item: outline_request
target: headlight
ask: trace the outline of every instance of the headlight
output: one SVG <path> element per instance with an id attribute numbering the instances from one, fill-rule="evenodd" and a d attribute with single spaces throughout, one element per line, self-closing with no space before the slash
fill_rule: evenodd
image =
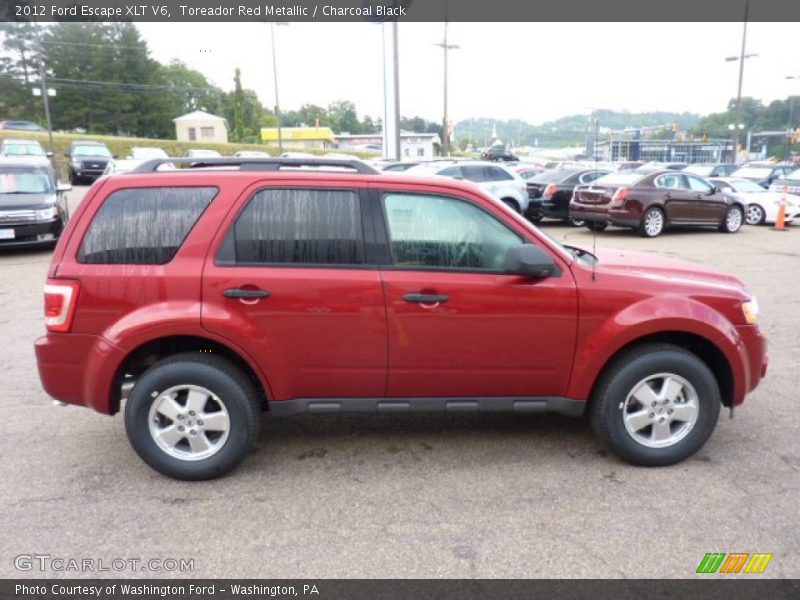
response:
<path id="1" fill-rule="evenodd" d="M 742 303 L 742 308 L 745 319 L 747 323 L 752 325 L 757 323 L 759 314 L 759 308 L 757 300 L 754 296 L 751 300 Z"/>
<path id="2" fill-rule="evenodd" d="M 58 213 L 56 206 L 52 206 L 44 209 L 40 209 L 35 211 L 36 221 L 45 221 L 54 219 Z"/>

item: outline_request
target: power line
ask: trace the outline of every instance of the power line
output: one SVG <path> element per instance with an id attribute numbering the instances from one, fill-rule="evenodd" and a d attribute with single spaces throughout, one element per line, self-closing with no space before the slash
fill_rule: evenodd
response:
<path id="1" fill-rule="evenodd" d="M 66 46 L 87 47 L 102 48 L 112 50 L 122 49 L 131 50 L 137 50 L 147 52 L 148 48 L 137 46 L 119 45 L 114 43 L 98 44 L 83 42 L 72 42 L 50 41 L 41 40 L 41 44 L 46 45 L 59 45 Z"/>
<path id="2" fill-rule="evenodd" d="M 181 86 L 148 84 L 143 84 L 128 82 L 122 82 L 87 80 L 60 78 L 50 78 L 50 81 L 63 84 L 119 87 L 128 89 L 129 91 L 142 90 L 142 91 L 156 89 L 171 91 L 185 91 L 211 93 L 223 93 L 222 91 L 214 88 L 188 87 Z"/>

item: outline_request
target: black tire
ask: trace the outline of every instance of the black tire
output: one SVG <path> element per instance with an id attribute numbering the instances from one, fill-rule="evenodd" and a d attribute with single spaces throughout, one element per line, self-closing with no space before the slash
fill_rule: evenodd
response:
<path id="1" fill-rule="evenodd" d="M 589 230 L 597 232 L 602 232 L 607 228 L 608 224 L 604 222 L 595 222 L 587 221 L 586 226 Z"/>
<path id="2" fill-rule="evenodd" d="M 260 424 L 260 399 L 255 387 L 251 381 L 242 371 L 226 360 L 216 356 L 196 353 L 183 353 L 158 362 L 140 377 L 131 391 L 125 409 L 125 425 L 130 442 L 137 453 L 147 464 L 160 473 L 180 480 L 203 480 L 218 477 L 230 471 L 246 457 L 255 444 Z M 228 417 L 228 434 L 213 455 L 193 460 L 177 458 L 160 447 L 151 433 L 150 423 L 153 404 L 159 399 L 159 393 L 179 386 L 197 386 L 209 391 L 220 401 Z M 187 434 L 180 444 L 189 442 Z M 208 402 L 215 403 L 213 395 Z"/>
<path id="3" fill-rule="evenodd" d="M 503 198 L 501 201 L 508 206 L 513 210 L 518 213 L 520 213 L 520 208 L 518 204 L 514 199 L 510 198 Z"/>
<path id="4" fill-rule="evenodd" d="M 746 223 L 750 225 L 761 225 L 765 222 L 766 216 L 764 208 L 757 204 L 753 203 L 747 206 Z"/>
<path id="5" fill-rule="evenodd" d="M 539 213 L 531 213 L 527 215 L 528 220 L 532 222 L 537 223 L 541 222 L 543 218 L 543 215 Z"/>
<path id="6" fill-rule="evenodd" d="M 719 225 L 719 230 L 724 233 L 737 233 L 741 228 L 742 224 L 744 221 L 744 212 L 741 206 L 737 205 L 732 205 L 727 210 L 722 220 Z"/>
<path id="7" fill-rule="evenodd" d="M 587 222 L 585 220 L 581 219 L 576 219 L 571 217 L 567 217 L 566 221 L 570 226 L 575 227 L 581 227 L 585 226 Z"/>
<path id="8" fill-rule="evenodd" d="M 589 416 L 592 428 L 599 439 L 611 452 L 628 463 L 643 466 L 664 466 L 677 463 L 691 456 L 703 446 L 717 425 L 721 405 L 719 387 L 709 367 L 695 355 L 679 347 L 666 344 L 647 344 L 633 348 L 616 358 L 605 371 L 598 381 L 590 401 Z M 651 447 L 644 444 L 653 442 L 657 420 L 672 419 L 666 405 L 643 408 L 631 395 L 650 376 L 657 382 L 662 374 L 676 376 L 688 382 L 695 392 L 696 417 L 694 423 L 685 431 L 683 421 L 666 422 L 666 426 L 676 442 L 662 447 Z M 653 423 L 633 433 L 629 432 L 625 422 L 635 412 L 628 412 L 633 409 L 651 411 L 642 416 Z M 637 434 L 644 432 L 639 438 L 649 435 L 649 440 L 637 441 Z M 686 388 L 681 388 L 682 397 L 686 400 Z M 672 434 L 674 423 L 676 435 Z"/>
<path id="9" fill-rule="evenodd" d="M 71 185 L 76 185 L 79 181 L 79 180 L 75 173 L 70 168 L 69 173 L 69 181 Z"/>
<path id="10" fill-rule="evenodd" d="M 656 237 L 662 233 L 666 227 L 666 218 L 664 213 L 659 207 L 651 207 L 644 212 L 639 230 L 640 234 L 644 237 L 652 238 Z"/>

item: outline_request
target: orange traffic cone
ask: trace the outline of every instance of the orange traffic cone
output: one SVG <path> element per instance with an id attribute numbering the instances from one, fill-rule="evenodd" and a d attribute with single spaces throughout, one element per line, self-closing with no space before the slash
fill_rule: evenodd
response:
<path id="1" fill-rule="evenodd" d="M 777 231 L 786 231 L 785 227 L 786 205 L 786 201 L 787 187 L 783 186 L 781 202 L 780 203 L 774 229 Z"/>

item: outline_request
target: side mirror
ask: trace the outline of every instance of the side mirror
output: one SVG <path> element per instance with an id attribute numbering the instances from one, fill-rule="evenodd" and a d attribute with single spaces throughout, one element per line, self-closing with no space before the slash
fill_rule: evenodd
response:
<path id="1" fill-rule="evenodd" d="M 70 156 L 71 156 L 69 152 L 65 152 L 64 155 L 64 157 L 70 158 Z"/>
<path id="2" fill-rule="evenodd" d="M 112 157 L 114 159 L 118 159 L 119 157 L 119 155 L 117 154 L 113 154 Z"/>
<path id="3" fill-rule="evenodd" d="M 714 185 L 712 185 L 710 190 L 708 193 L 708 195 L 712 195 L 719 192 L 720 190 Z"/>
<path id="4" fill-rule="evenodd" d="M 525 276 L 536 278 L 545 278 L 560 274 L 560 271 L 550 255 L 544 251 L 541 247 L 531 244 L 522 244 L 510 247 L 506 254 L 504 270 L 506 274 Z"/>
<path id="5" fill-rule="evenodd" d="M 68 183 L 58 183 L 56 187 L 56 191 L 59 193 L 64 193 L 72 190 L 72 185 Z"/>

